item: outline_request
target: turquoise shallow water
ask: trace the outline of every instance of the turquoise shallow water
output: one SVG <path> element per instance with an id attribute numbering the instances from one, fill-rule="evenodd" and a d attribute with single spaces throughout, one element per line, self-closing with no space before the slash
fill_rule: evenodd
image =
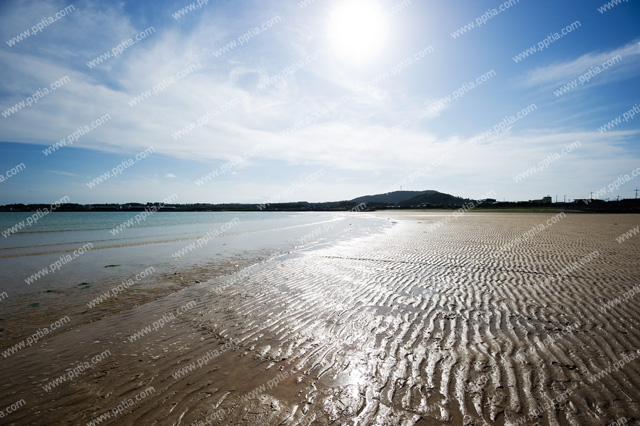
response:
<path id="1" fill-rule="evenodd" d="M 251 212 L 72 212 L 55 212 L 37 218 L 36 213 L 0 213 L 0 249 L 57 244 L 78 240 L 80 235 L 86 241 L 125 240 L 135 244 L 137 238 L 144 239 L 150 237 L 197 234 L 230 221 L 236 218 L 240 219 L 234 226 L 234 232 L 247 232 L 313 222 L 320 215 L 304 213 Z"/>
<path id="2" fill-rule="evenodd" d="M 388 220 L 362 213 L 222 212 L 155 212 L 142 220 L 141 212 L 52 212 L 27 227 L 26 222 L 34 213 L 2 213 L 0 218 L 0 347 L 11 344 L 65 316 L 72 318 L 67 327 L 94 320 L 200 282 L 209 285 L 209 280 L 218 276 L 231 274 L 251 265 L 275 257 L 381 231 L 391 226 Z M 124 282 L 133 283 L 104 303 L 90 305 L 96 299 L 118 287 L 123 288 Z M 150 268 L 152 272 L 139 279 L 139 274 Z"/>
<path id="3" fill-rule="evenodd" d="M 120 212 L 53 212 L 35 220 L 36 223 L 30 226 L 26 226 L 19 231 L 20 234 L 90 230 L 98 231 L 111 229 L 130 219 L 134 219 L 134 228 L 152 228 L 185 225 L 222 223 L 233 217 L 242 216 L 243 222 L 248 223 L 264 222 L 270 220 L 289 220 L 302 219 L 308 213 L 282 212 L 150 212 L 122 211 Z M 0 212 L 0 233 L 31 216 L 37 217 L 36 212 Z"/>
<path id="4" fill-rule="evenodd" d="M 154 212 L 143 218 L 141 212 L 53 212 L 28 224 L 29 217 L 35 218 L 34 213 L 10 213 L 0 213 L 0 263 L 2 289 L 17 293 L 29 292 L 33 287 L 60 286 L 90 277 L 99 279 L 105 274 L 104 265 L 119 264 L 117 277 L 110 271 L 110 281 L 136 272 L 148 265 L 164 267 L 185 268 L 207 262 L 260 253 L 280 253 L 322 242 L 329 242 L 348 237 L 362 235 L 380 230 L 389 225 L 385 220 L 361 213 L 233 212 Z M 59 261 L 65 261 L 60 268 L 29 283 L 29 277 Z M 78 249 L 88 246 L 91 250 L 78 254 Z"/>

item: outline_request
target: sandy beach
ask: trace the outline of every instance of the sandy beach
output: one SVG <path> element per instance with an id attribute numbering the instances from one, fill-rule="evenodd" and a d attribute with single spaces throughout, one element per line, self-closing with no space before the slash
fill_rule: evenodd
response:
<path id="1" fill-rule="evenodd" d="M 74 327 L 1 359 L 0 423 L 11 425 L 223 425 L 440 425 L 579 425 L 638 424 L 640 420 L 640 251 L 640 236 L 620 237 L 640 223 L 639 215 L 468 213 L 458 217 L 446 212 L 396 211 L 375 213 L 396 223 L 387 231 L 297 252 L 202 283 L 98 321 Z"/>

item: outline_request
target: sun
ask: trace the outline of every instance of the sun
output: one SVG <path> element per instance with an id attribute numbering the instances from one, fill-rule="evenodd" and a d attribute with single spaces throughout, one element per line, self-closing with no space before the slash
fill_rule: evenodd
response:
<path id="1" fill-rule="evenodd" d="M 346 61 L 356 64 L 363 64 L 375 57 L 381 52 L 387 36 L 387 22 L 385 14 L 376 2 L 369 0 L 344 0 L 339 3 L 331 15 L 329 23 L 329 38 L 336 53 Z"/>

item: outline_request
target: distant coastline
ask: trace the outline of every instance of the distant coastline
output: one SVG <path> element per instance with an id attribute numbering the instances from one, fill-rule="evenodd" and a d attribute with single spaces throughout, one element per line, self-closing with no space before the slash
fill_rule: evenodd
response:
<path id="1" fill-rule="evenodd" d="M 346 201 L 338 202 L 310 203 L 306 202 L 284 203 L 271 204 L 261 209 L 259 204 L 181 204 L 158 206 L 158 202 L 142 204 L 133 203 L 125 207 L 121 204 L 114 203 L 85 205 L 81 204 L 64 204 L 55 210 L 61 212 L 137 212 L 150 210 L 166 212 L 250 212 L 259 211 L 272 212 L 277 211 L 310 212 L 347 211 L 353 210 L 360 205 L 359 211 L 400 210 L 453 210 L 464 208 L 464 204 L 401 206 L 379 203 L 356 203 Z M 474 210 L 478 212 L 510 212 L 543 213 L 572 212 L 611 213 L 640 213 L 640 200 L 634 199 L 627 199 L 618 201 L 610 201 L 594 200 L 589 203 L 579 201 L 568 203 L 557 203 L 547 204 L 531 202 L 510 202 L 488 203 L 479 202 Z M 50 208 L 50 204 L 10 204 L 0 206 L 0 212 L 35 212 Z"/>
<path id="2" fill-rule="evenodd" d="M 136 203 L 99 203 L 93 204 L 59 203 L 53 205 L 40 203 L 36 204 L 9 204 L 0 206 L 0 212 L 71 211 L 125 212 L 148 211 L 179 212 L 233 211 L 242 212 L 265 211 L 319 212 L 336 211 L 371 211 L 397 209 L 423 209 L 454 210 L 458 209 L 482 211 L 523 212 L 562 212 L 633 213 L 640 213 L 640 199 L 625 199 L 613 201 L 594 199 L 576 199 L 570 202 L 552 202 L 551 197 L 545 197 L 539 200 L 500 202 L 494 199 L 485 199 L 475 200 L 463 198 L 431 190 L 424 191 L 397 191 L 381 194 L 363 196 L 350 200 L 311 203 L 304 201 L 261 204 L 253 203 L 186 203 L 182 204 L 158 202 Z"/>

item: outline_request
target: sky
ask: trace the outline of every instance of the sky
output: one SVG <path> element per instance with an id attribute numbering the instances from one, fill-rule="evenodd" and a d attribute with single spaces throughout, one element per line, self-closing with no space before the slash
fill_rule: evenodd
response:
<path id="1" fill-rule="evenodd" d="M 52 203 L 65 197 L 73 203 L 155 202 L 171 198 L 179 203 L 256 203 L 298 201 L 334 201 L 396 190 L 435 190 L 471 199 L 528 200 L 550 195 L 559 201 L 589 197 L 593 191 L 601 198 L 634 198 L 640 181 L 640 2 L 619 0 L 514 0 L 460 1 L 377 0 L 91 1 L 4 1 L 0 5 L 0 203 Z"/>

